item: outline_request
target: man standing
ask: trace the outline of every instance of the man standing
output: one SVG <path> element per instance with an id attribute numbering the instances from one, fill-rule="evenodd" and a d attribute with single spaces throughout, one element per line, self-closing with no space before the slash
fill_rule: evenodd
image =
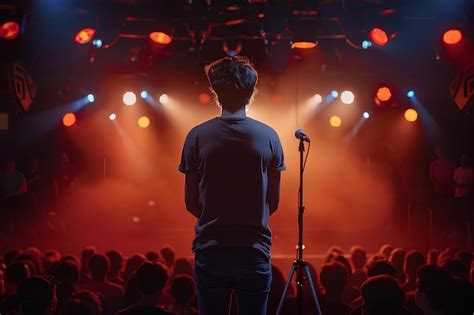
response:
<path id="1" fill-rule="evenodd" d="M 226 57 L 212 63 L 206 67 L 206 73 L 218 104 L 221 108 L 221 116 L 210 120 L 193 128 L 187 136 L 184 145 L 179 170 L 185 174 L 185 201 L 187 210 L 197 218 L 193 248 L 195 255 L 195 273 L 200 314 L 228 314 L 232 289 L 237 295 L 239 314 L 266 314 L 266 307 L 271 280 L 270 250 L 271 246 L 271 232 L 268 225 L 269 217 L 277 208 L 279 200 L 280 172 L 285 169 L 283 153 L 280 141 L 275 131 L 266 125 L 246 116 L 246 108 L 252 101 L 258 76 L 256 71 L 245 57 Z"/>

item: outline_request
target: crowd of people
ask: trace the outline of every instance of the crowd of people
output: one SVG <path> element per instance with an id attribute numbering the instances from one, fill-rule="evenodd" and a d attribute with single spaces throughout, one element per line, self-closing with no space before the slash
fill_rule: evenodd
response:
<path id="1" fill-rule="evenodd" d="M 0 314 L 71 315 L 111 315 L 166 314 L 191 315 L 198 314 L 192 261 L 185 258 L 176 259 L 173 249 L 168 246 L 160 250 L 126 257 L 116 250 L 100 253 L 93 247 L 84 248 L 79 258 L 61 254 L 55 250 L 42 251 L 33 247 L 6 251 L 0 259 Z M 409 251 L 385 244 L 377 254 L 369 255 L 361 246 L 353 246 L 347 255 L 335 246 L 329 250 L 319 270 L 310 264 L 310 269 L 322 310 L 324 315 L 363 314 L 376 315 L 435 314 L 472 314 L 474 310 L 474 273 L 472 253 L 449 247 L 442 251 L 432 250 L 426 254 L 416 250 Z M 286 280 L 281 270 L 272 264 L 272 281 L 268 304 L 268 314 L 275 314 Z M 285 298 L 281 314 L 296 314 L 296 291 L 292 286 Z M 316 308 L 311 299 L 309 286 L 305 285 L 303 290 L 304 314 L 316 314 Z M 238 314 L 234 300 L 231 314 Z"/>

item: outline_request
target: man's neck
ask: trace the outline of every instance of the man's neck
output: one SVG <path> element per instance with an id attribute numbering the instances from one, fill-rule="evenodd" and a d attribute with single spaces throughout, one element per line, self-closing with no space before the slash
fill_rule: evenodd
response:
<path id="1" fill-rule="evenodd" d="M 246 112 L 246 107 L 244 107 L 234 112 L 231 112 L 225 109 L 222 109 L 221 116 L 222 117 L 234 117 L 243 118 L 247 117 Z"/>

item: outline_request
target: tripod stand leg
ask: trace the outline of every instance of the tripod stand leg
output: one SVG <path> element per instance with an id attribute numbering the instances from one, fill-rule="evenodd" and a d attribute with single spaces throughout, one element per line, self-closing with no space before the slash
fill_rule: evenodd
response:
<path id="1" fill-rule="evenodd" d="M 295 265 L 292 265 L 290 272 L 281 297 L 280 299 L 276 313 L 276 315 L 279 315 L 285 299 L 288 289 L 291 284 L 296 268 Z"/>
<path id="2" fill-rule="evenodd" d="M 306 273 L 306 278 L 310 286 L 312 296 L 316 309 L 318 315 L 322 315 L 322 313 L 319 302 L 314 285 L 313 281 L 311 277 L 310 271 L 308 265 L 304 265 L 305 275 Z"/>

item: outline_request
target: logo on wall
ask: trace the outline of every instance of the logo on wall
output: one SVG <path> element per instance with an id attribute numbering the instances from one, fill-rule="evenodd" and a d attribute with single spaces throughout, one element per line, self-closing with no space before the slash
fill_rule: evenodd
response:
<path id="1" fill-rule="evenodd" d="M 29 109 L 35 98 L 37 90 L 36 86 L 29 73 L 25 70 L 23 66 L 14 62 L 12 70 L 13 88 L 16 98 L 20 101 L 21 105 L 25 112 Z"/>
<path id="2" fill-rule="evenodd" d="M 466 70 L 458 74 L 450 84 L 450 91 L 454 101 L 460 110 L 464 108 L 474 94 L 474 66 L 471 66 Z"/>

